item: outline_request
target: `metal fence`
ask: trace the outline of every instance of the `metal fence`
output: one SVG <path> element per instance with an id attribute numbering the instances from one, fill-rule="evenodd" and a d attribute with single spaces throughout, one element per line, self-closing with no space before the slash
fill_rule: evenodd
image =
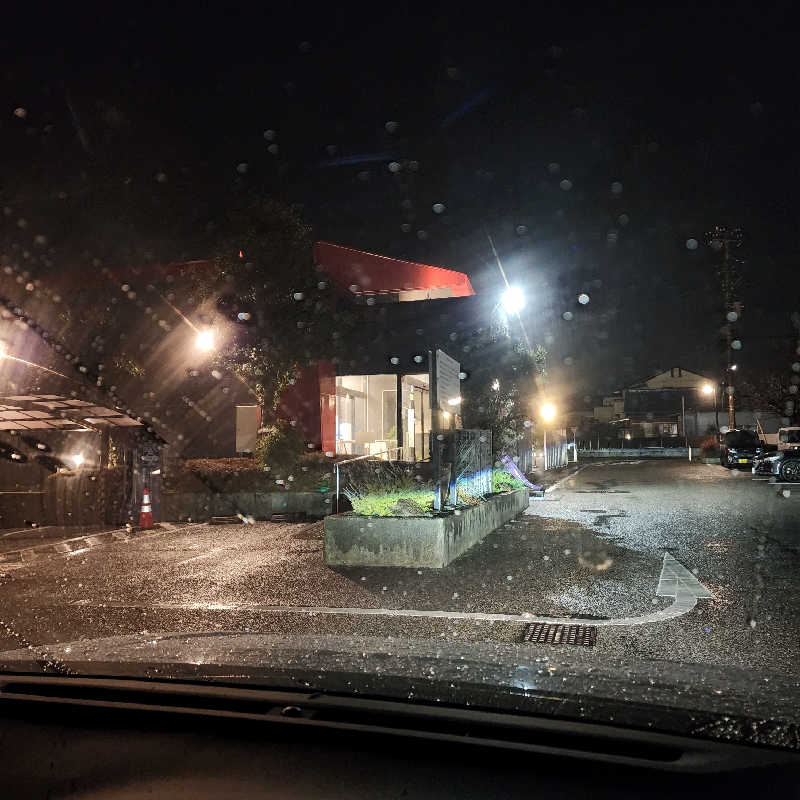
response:
<path id="1" fill-rule="evenodd" d="M 563 436 L 551 434 L 547 434 L 544 446 L 544 470 L 554 469 L 566 466 L 569 462 L 569 444 L 567 438 Z"/>

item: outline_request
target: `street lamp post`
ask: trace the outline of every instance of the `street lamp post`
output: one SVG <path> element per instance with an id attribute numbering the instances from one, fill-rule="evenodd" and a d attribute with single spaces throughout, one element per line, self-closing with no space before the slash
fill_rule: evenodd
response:
<path id="1" fill-rule="evenodd" d="M 547 423 L 552 422 L 556 415 L 556 408 L 552 403 L 546 402 L 541 407 L 540 412 L 542 419 L 545 424 L 543 427 L 544 466 L 545 472 L 548 468 L 549 462 L 548 456 L 546 436 L 547 428 Z"/>
<path id="2" fill-rule="evenodd" d="M 713 393 L 715 417 L 715 423 L 717 434 L 719 434 L 719 418 L 718 413 L 717 390 L 716 384 L 706 383 L 701 388 L 702 392 L 707 395 Z"/>

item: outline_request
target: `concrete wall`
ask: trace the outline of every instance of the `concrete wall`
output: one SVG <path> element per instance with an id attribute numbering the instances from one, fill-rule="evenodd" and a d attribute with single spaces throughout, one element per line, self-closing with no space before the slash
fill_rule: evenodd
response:
<path id="1" fill-rule="evenodd" d="M 213 516 L 227 516 L 239 513 L 259 519 L 269 518 L 270 514 L 304 512 L 309 516 L 321 518 L 331 512 L 331 502 L 325 502 L 331 499 L 327 494 L 318 492 L 251 492 L 213 495 L 200 493 L 185 493 L 163 492 L 161 496 L 162 504 L 161 521 L 206 520 Z"/>
<path id="2" fill-rule="evenodd" d="M 3 491 L 0 495 L 0 528 L 11 528 L 22 527 L 32 522 L 38 525 L 48 524 L 45 517 L 43 494 L 41 491 L 26 491 Z"/>
<path id="3" fill-rule="evenodd" d="M 527 489 L 494 496 L 483 503 L 462 509 L 460 514 L 443 517 L 385 518 L 368 518 L 351 514 L 332 515 L 325 518 L 324 529 L 324 555 L 326 564 L 334 566 L 391 566 L 440 568 L 445 566 L 493 531 L 528 507 L 529 493 Z"/>
<path id="4" fill-rule="evenodd" d="M 688 459 L 688 448 L 602 448 L 604 449 L 584 450 L 578 450 L 578 461 L 586 459 L 610 457 L 645 458 L 679 458 Z"/>

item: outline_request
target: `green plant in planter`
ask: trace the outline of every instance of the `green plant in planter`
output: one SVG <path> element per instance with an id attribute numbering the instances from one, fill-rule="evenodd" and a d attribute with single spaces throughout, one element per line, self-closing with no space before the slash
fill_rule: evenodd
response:
<path id="1" fill-rule="evenodd" d="M 409 501 L 418 507 L 420 517 L 433 511 L 434 492 L 430 490 L 407 491 L 399 491 L 370 494 L 363 496 L 354 496 L 350 498 L 353 510 L 357 514 L 366 516 L 387 517 L 394 516 L 393 509 L 400 500 Z"/>
<path id="2" fill-rule="evenodd" d="M 493 492 L 499 492 L 526 488 L 522 482 L 504 470 L 496 469 L 493 472 Z"/>

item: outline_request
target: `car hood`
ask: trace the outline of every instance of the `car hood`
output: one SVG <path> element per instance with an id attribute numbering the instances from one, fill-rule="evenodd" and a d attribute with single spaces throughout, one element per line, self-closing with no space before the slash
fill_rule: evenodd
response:
<path id="1" fill-rule="evenodd" d="M 0 653 L 0 670 L 15 673 L 59 672 L 63 674 L 207 681 L 365 696 L 547 715 L 796 750 L 800 750 L 800 683 L 780 676 L 746 670 L 660 661 L 611 661 L 592 650 L 560 647 L 549 650 L 519 644 L 439 643 L 426 640 L 337 635 L 282 635 L 230 632 L 146 634 L 102 638 Z"/>

